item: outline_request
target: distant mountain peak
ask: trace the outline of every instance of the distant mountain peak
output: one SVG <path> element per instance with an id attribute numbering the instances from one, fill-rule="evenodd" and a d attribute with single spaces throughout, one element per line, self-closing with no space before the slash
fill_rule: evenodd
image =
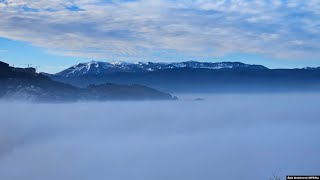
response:
<path id="1" fill-rule="evenodd" d="M 111 73 L 122 72 L 148 72 L 166 69 L 187 68 L 191 68 L 214 69 L 223 69 L 244 68 L 267 69 L 266 67 L 259 65 L 254 65 L 246 64 L 239 62 L 200 62 L 189 60 L 190 61 L 172 63 L 154 62 L 136 62 L 130 63 L 132 62 L 116 61 L 112 62 L 92 61 L 85 63 L 80 63 L 73 66 L 67 69 L 56 74 L 57 76 L 64 77 L 76 77 L 84 75 L 102 75 Z"/>

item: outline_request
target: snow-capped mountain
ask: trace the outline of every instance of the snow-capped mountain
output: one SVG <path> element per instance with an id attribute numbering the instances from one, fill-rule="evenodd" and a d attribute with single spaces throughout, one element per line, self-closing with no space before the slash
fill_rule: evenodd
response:
<path id="1" fill-rule="evenodd" d="M 118 72 L 144 72 L 161 70 L 165 69 L 182 68 L 193 68 L 216 69 L 224 69 L 229 68 L 227 69 L 238 68 L 244 68 L 267 69 L 266 67 L 259 65 L 251 65 L 238 62 L 220 62 L 216 63 L 204 62 L 190 61 L 175 63 L 162 63 L 144 62 L 140 62 L 132 63 L 117 61 L 119 62 L 110 62 L 92 61 L 90 62 L 77 64 L 67 69 L 54 75 L 61 77 L 76 77 L 84 75 L 101 75 Z"/>

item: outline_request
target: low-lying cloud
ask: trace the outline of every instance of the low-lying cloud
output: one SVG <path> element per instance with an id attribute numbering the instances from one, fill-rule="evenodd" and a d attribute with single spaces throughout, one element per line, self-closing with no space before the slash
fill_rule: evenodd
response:
<path id="1" fill-rule="evenodd" d="M 319 157 L 320 145 L 318 141 L 319 137 L 318 104 L 320 96 L 316 94 L 267 94 L 265 95 L 222 95 L 206 96 L 206 101 L 193 101 L 194 96 L 187 96 L 178 101 L 84 103 L 72 104 L 41 104 L 11 103 L 1 102 L 0 107 L 0 179 L 11 180 L 31 179 L 36 180 L 102 180 L 106 179 L 121 180 L 155 180 L 234 179 L 238 178 L 250 180 L 261 179 L 267 179 L 274 174 L 281 176 L 289 174 L 317 174 L 319 169 Z"/>

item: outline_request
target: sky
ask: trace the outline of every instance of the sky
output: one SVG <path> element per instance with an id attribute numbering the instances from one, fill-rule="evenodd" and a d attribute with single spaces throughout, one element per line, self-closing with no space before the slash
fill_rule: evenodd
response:
<path id="1" fill-rule="evenodd" d="M 287 68 L 311 66 L 320 66 L 320 0 L 314 0 L 183 0 L 27 0 L 0 0 L 0 60 L 22 67 L 28 64 L 38 67 L 40 71 L 55 73 L 76 63 L 94 60 L 107 61 L 130 61 L 176 62 L 190 60 L 215 62 L 222 61 L 239 61 L 252 64 L 261 64 L 271 68 Z"/>

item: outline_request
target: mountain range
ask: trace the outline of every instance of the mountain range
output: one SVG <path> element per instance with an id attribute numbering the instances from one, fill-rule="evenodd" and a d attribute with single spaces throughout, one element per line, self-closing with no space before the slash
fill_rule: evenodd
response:
<path id="1" fill-rule="evenodd" d="M 70 78 L 82 76 L 87 75 L 95 75 L 99 76 L 107 74 L 123 72 L 130 73 L 147 72 L 151 72 L 160 70 L 171 69 L 189 68 L 218 69 L 245 69 L 243 68 L 250 69 L 267 69 L 266 67 L 259 65 L 252 65 L 246 64 L 239 62 L 220 62 L 216 63 L 204 62 L 189 61 L 177 63 L 162 63 L 144 62 L 140 62 L 132 63 L 117 61 L 119 62 L 110 62 L 93 61 L 85 63 L 80 63 L 60 72 L 54 75 L 61 77 Z"/>
<path id="2" fill-rule="evenodd" d="M 106 62 L 92 61 L 90 62 L 77 64 L 56 74 L 45 74 L 57 81 L 74 85 L 74 86 L 83 87 L 93 84 L 97 85 L 106 83 L 127 84 L 139 84 L 172 93 L 213 92 L 274 92 L 283 91 L 287 92 L 298 91 L 320 91 L 320 68 L 314 68 L 310 67 L 298 69 L 271 69 L 261 65 L 255 65 L 238 62 L 205 62 L 189 61 L 177 63 L 165 63 L 143 62 L 132 63 L 124 62 Z"/>
<path id="3" fill-rule="evenodd" d="M 76 87 L 68 84 L 55 81 L 48 77 L 42 74 L 38 74 L 34 68 L 17 68 L 11 67 L 6 63 L 0 61 L 0 100 L 23 100 L 41 102 L 70 102 L 88 100 L 100 101 L 115 100 L 173 100 L 178 98 L 176 98 L 167 93 L 161 92 L 155 89 L 136 84 L 121 85 L 117 84 L 105 83 L 98 85 L 93 85 L 83 88 Z"/>

